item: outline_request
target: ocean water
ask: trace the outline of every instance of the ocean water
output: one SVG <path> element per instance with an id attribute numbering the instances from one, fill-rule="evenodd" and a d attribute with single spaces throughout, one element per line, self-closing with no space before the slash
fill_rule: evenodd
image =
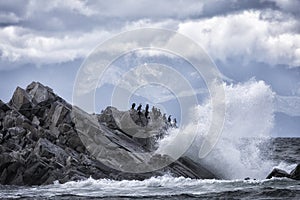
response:
<path id="1" fill-rule="evenodd" d="M 161 177 L 155 177 L 142 181 L 129 180 L 117 181 L 104 179 L 96 180 L 90 178 L 86 180 L 74 182 L 68 182 L 64 184 L 55 183 L 47 186 L 20 187 L 16 186 L 0 186 L 0 198 L 3 199 L 145 199 L 202 199 L 221 198 L 238 199 L 242 198 L 247 199 L 300 199 L 300 181 L 291 180 L 286 178 L 273 178 L 268 180 L 264 179 L 250 180 L 239 179 L 225 180 L 198 180 L 180 177 L 173 177 L 169 174 Z M 273 160 L 274 166 L 279 166 L 287 170 L 295 166 L 296 163 L 300 163 L 300 159 L 299 155 L 300 149 L 300 138 L 277 138 L 270 139 L 268 147 L 264 146 L 265 150 L 274 152 L 268 156 Z"/>

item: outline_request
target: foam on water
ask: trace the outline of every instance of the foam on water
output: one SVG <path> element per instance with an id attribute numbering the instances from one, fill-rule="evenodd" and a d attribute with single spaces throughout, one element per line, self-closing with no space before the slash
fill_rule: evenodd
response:
<path id="1" fill-rule="evenodd" d="M 274 102 L 275 94 L 268 85 L 261 81 L 251 80 L 245 83 L 224 85 L 226 97 L 225 103 L 226 107 L 225 120 L 222 133 L 217 143 L 214 148 L 207 157 L 201 160 L 198 156 L 200 148 L 208 131 L 210 123 L 211 107 L 210 101 L 198 106 L 195 110 L 199 120 L 198 129 L 196 124 L 189 125 L 183 128 L 182 133 L 178 133 L 186 136 L 186 140 L 190 140 L 189 136 L 197 130 L 195 140 L 186 153 L 189 157 L 205 166 L 214 173 L 225 179 L 241 179 L 247 177 L 258 178 L 263 179 L 270 171 L 274 165 L 273 162 L 262 157 L 259 146 L 268 140 L 273 127 L 274 115 Z M 185 142 L 183 137 L 175 137 L 176 132 L 170 131 L 169 135 L 160 141 L 158 152 L 171 155 L 175 153 L 171 151 L 177 151 L 178 147 Z M 169 144 L 176 144 L 173 149 L 167 147 Z"/>
<path id="2" fill-rule="evenodd" d="M 39 198 L 64 197 L 70 197 L 67 199 L 74 199 L 74 197 L 136 197 L 151 197 L 158 196 L 162 197 L 175 196 L 187 194 L 192 195 L 198 195 L 222 193 L 222 192 L 244 190 L 250 189 L 255 191 L 259 191 L 259 188 L 268 187 L 275 187 L 278 180 L 277 179 L 265 180 L 218 180 L 211 179 L 207 180 L 201 180 L 179 177 L 173 177 L 169 175 L 165 175 L 160 177 L 154 177 L 142 181 L 132 180 L 125 180 L 119 181 L 104 179 L 95 180 L 91 178 L 80 181 L 73 181 L 62 184 L 56 182 L 52 185 L 42 186 L 28 187 L 0 188 L 0 198 Z M 286 187 L 286 185 L 291 185 L 295 181 L 287 179 L 280 179 L 280 184 L 278 187 Z"/>

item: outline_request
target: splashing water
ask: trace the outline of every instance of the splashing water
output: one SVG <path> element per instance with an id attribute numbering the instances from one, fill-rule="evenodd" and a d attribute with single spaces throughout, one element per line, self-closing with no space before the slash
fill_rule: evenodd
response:
<path id="1" fill-rule="evenodd" d="M 249 177 L 256 178 L 264 178 L 270 171 L 274 165 L 272 161 L 264 159 L 261 155 L 259 146 L 268 141 L 273 127 L 274 115 L 274 102 L 275 94 L 268 85 L 261 81 L 251 80 L 247 82 L 234 85 L 224 85 L 226 97 L 225 101 L 226 107 L 225 120 L 220 138 L 214 148 L 207 157 L 201 160 L 198 156 L 199 150 L 205 138 L 208 131 L 211 119 L 211 107 L 210 100 L 194 109 L 199 120 L 198 130 L 195 123 L 182 128 L 182 132 L 177 134 L 186 135 L 188 141 L 190 139 L 189 134 L 197 130 L 195 139 L 185 154 L 195 161 L 200 163 L 205 166 L 214 173 L 222 178 L 229 179 L 233 179 Z M 175 131 L 171 130 L 167 136 L 159 142 L 158 152 L 165 154 L 172 155 L 176 148 L 167 148 L 168 144 L 178 144 L 176 145 L 171 145 L 175 147 L 186 141 L 181 136 L 179 142 Z"/>

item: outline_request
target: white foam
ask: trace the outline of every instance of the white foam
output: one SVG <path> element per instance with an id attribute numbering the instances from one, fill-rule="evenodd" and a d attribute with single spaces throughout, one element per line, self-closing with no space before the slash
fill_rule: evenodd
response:
<path id="1" fill-rule="evenodd" d="M 224 85 L 226 96 L 226 108 L 225 121 L 222 133 L 215 147 L 205 159 L 198 159 L 199 150 L 209 129 L 211 108 L 210 102 L 199 105 L 196 109 L 199 119 L 199 126 L 198 131 L 195 123 L 183 128 L 183 133 L 179 133 L 188 136 L 190 132 L 197 130 L 197 135 L 193 143 L 186 154 L 188 156 L 204 165 L 213 172 L 223 178 L 232 179 L 241 179 L 247 177 L 259 178 L 263 179 L 273 166 L 273 163 L 261 157 L 261 153 L 258 146 L 269 138 L 273 127 L 274 115 L 274 93 L 268 85 L 261 81 L 251 80 L 247 82 L 234 85 Z M 185 143 L 184 138 L 180 137 L 180 141 L 175 140 L 179 137 L 174 137 L 172 130 L 167 137 L 160 141 L 160 147 L 157 152 L 172 155 L 178 145 Z M 168 144 L 172 144 L 176 148 L 167 148 Z M 242 138 L 256 138 L 249 140 L 245 140 Z M 190 138 L 185 139 L 190 141 Z"/>
<path id="2" fill-rule="evenodd" d="M 274 186 L 274 180 L 276 183 L 277 179 L 261 180 L 242 180 L 238 179 L 234 180 L 217 180 L 213 179 L 205 180 L 193 179 L 181 177 L 173 177 L 169 175 L 165 175 L 160 177 L 152 177 L 143 181 L 133 180 L 124 180 L 120 181 L 104 179 L 95 180 L 91 178 L 80 181 L 73 181 L 62 184 L 58 184 L 57 180 L 54 184 L 45 186 L 21 187 L 16 187 L 9 189 L 0 190 L 0 198 L 18 198 L 22 197 L 31 198 L 49 198 L 75 195 L 87 198 L 90 197 L 111 197 L 109 198 L 118 197 L 149 197 L 153 196 L 168 197 L 171 195 L 189 194 L 194 195 L 216 193 L 227 191 L 242 190 L 245 188 L 260 188 L 264 185 L 270 185 Z M 280 183 L 279 187 L 283 187 L 283 184 L 290 185 L 292 180 L 284 179 L 280 179 Z"/>

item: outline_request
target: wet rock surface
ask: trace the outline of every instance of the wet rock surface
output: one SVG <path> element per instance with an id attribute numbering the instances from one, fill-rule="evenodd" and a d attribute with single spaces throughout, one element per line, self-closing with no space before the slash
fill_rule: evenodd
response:
<path id="1" fill-rule="evenodd" d="M 155 124 L 147 119 L 143 112 L 139 113 L 134 109 L 122 112 L 110 106 L 100 114 L 89 114 L 71 105 L 54 93 L 52 89 L 34 81 L 25 89 L 18 87 L 15 91 L 11 100 L 7 103 L 0 101 L 0 184 L 13 185 L 36 185 L 51 184 L 56 180 L 62 183 L 73 180 L 79 180 L 91 177 L 95 179 L 106 178 L 119 180 L 126 179 L 135 179 L 140 180 L 169 173 L 175 176 L 181 176 L 195 178 L 217 178 L 206 169 L 187 158 L 183 157 L 163 168 L 152 171 L 139 173 L 125 172 L 122 167 L 131 167 L 121 162 L 128 158 L 132 164 L 139 167 L 144 167 L 143 163 L 147 161 L 151 166 L 157 158 L 171 160 L 168 156 L 156 155 L 150 159 L 135 153 L 155 152 L 157 138 L 161 137 L 170 126 L 161 116 L 157 116 L 150 112 L 150 118 L 155 119 Z M 108 163 L 120 164 L 119 170 L 111 167 Z M 140 130 L 145 130 L 150 136 L 145 137 Z M 74 110 L 78 111 L 78 116 L 74 116 Z M 102 155 L 98 152 L 108 153 Z M 107 152 L 103 150 L 115 150 Z M 299 175 L 299 169 L 295 176 Z M 95 151 L 91 152 L 92 147 Z"/>
<path id="2" fill-rule="evenodd" d="M 300 180 L 300 164 L 299 164 L 295 167 L 296 168 L 292 170 L 290 174 L 290 176 L 291 178 L 296 180 Z"/>
<path id="3" fill-rule="evenodd" d="M 294 169 L 289 173 L 281 169 L 276 168 L 275 167 L 272 171 L 266 178 L 267 179 L 269 179 L 273 177 L 282 177 L 280 178 L 284 177 L 296 180 L 300 180 L 300 164 L 299 164 L 294 168 L 296 169 Z"/>

